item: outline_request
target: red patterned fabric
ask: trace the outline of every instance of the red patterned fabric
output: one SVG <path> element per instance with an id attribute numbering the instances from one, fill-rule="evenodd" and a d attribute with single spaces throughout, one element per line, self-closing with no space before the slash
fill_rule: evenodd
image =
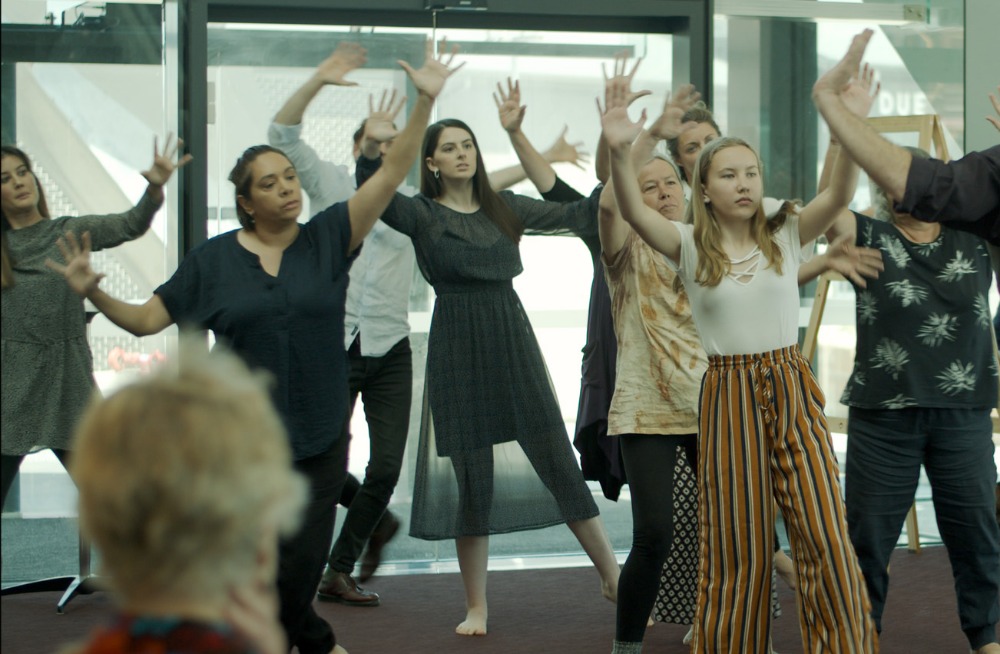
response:
<path id="1" fill-rule="evenodd" d="M 227 625 L 197 622 L 173 618 L 146 618 L 124 615 L 115 624 L 101 629 L 95 633 L 79 654 L 257 654 L 257 650 L 234 632 Z"/>

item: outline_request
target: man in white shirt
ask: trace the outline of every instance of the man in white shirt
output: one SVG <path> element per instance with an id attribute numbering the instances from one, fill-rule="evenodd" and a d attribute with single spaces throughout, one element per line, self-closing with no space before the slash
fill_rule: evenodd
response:
<path id="1" fill-rule="evenodd" d="M 348 508 L 344 524 L 334 543 L 318 592 L 320 599 L 355 606 L 379 606 L 379 596 L 358 586 L 351 574 L 367 542 L 360 575 L 362 582 L 372 575 L 380 562 L 383 546 L 398 532 L 400 521 L 386 509 L 400 474 L 408 429 L 412 390 L 412 359 L 409 341 L 408 304 L 415 259 L 410 239 L 378 221 L 373 228 L 351 268 L 345 314 L 345 344 L 349 357 L 349 384 L 352 409 L 360 393 L 363 402 L 371 441 L 371 453 L 363 483 L 349 476 L 339 503 Z M 314 213 L 353 195 L 356 183 L 347 168 L 321 160 L 315 151 L 301 139 L 302 119 L 306 108 L 325 85 L 354 85 L 343 76 L 366 62 L 365 49 L 356 43 L 339 43 L 334 53 L 320 64 L 312 76 L 284 103 L 267 132 L 270 144 L 283 150 L 295 167 Z M 354 155 L 376 158 L 396 133 L 392 121 L 402 103 L 396 104 L 393 97 L 386 103 L 384 99 L 356 133 Z M 404 187 L 399 190 L 413 195 L 417 190 Z"/>

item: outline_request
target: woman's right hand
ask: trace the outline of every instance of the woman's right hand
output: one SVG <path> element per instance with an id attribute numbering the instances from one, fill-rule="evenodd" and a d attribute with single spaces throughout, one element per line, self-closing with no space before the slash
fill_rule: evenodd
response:
<path id="1" fill-rule="evenodd" d="M 419 69 L 413 69 L 408 62 L 401 60 L 396 61 L 406 71 L 412 82 L 421 94 L 425 95 L 433 100 L 438 96 L 449 76 L 464 66 L 464 62 L 452 68 L 451 65 L 459 48 L 455 45 L 446 56 L 445 51 L 446 39 L 441 40 L 441 54 L 435 57 L 434 46 L 431 40 L 426 40 L 424 65 Z"/>
<path id="2" fill-rule="evenodd" d="M 64 238 L 60 237 L 57 241 L 57 245 L 66 263 L 61 264 L 51 259 L 46 259 L 45 265 L 65 277 L 67 283 L 73 291 L 82 297 L 86 297 L 98 289 L 100 281 L 104 278 L 104 274 L 95 272 L 90 266 L 91 238 L 89 232 L 84 232 L 80 243 L 73 232 L 67 231 Z"/>

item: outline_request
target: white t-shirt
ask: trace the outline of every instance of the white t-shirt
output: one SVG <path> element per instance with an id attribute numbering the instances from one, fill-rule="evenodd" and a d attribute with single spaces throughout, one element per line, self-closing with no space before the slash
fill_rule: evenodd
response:
<path id="1" fill-rule="evenodd" d="M 775 236 L 783 255 L 782 274 L 767 265 L 766 257 L 759 253 L 760 262 L 752 278 L 740 277 L 740 282 L 728 275 L 716 287 L 704 286 L 694 281 L 698 258 L 693 233 L 693 225 L 673 223 L 680 233 L 681 243 L 679 266 L 667 258 L 668 263 L 682 279 L 691 302 L 692 312 L 706 353 L 710 355 L 726 355 L 762 353 L 798 344 L 799 298 L 797 276 L 804 249 L 799 245 L 798 216 L 790 216 Z"/>

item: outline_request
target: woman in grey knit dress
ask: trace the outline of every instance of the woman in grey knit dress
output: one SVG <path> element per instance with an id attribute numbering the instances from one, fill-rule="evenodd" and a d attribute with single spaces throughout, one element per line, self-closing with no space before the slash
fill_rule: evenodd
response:
<path id="1" fill-rule="evenodd" d="M 26 154 L 16 147 L 2 146 L 0 185 L 2 192 L 2 333 L 2 428 L 0 432 L 0 503 L 4 501 L 24 456 L 36 449 L 50 448 L 65 466 L 72 430 L 95 388 L 83 301 L 68 287 L 61 276 L 45 267 L 46 258 L 58 257 L 57 237 L 68 231 L 91 234 L 94 249 L 110 248 L 145 234 L 163 200 L 163 187 L 175 169 L 188 162 L 190 154 L 174 164 L 173 158 L 181 141 L 172 146 L 169 139 L 162 154 L 154 143 L 154 159 L 150 169 L 142 173 L 150 185 L 136 206 L 123 213 L 110 215 L 50 218 L 46 200 Z"/>
<path id="2" fill-rule="evenodd" d="M 427 361 L 427 389 L 419 449 L 410 535 L 427 540 L 454 539 L 466 594 L 467 617 L 455 630 L 461 635 L 481 635 L 487 632 L 486 578 L 490 536 L 566 523 L 598 569 L 605 598 L 615 601 L 619 569 L 593 499 L 577 464 L 537 341 L 511 280 L 523 271 L 518 246 L 522 233 L 574 235 L 593 228 L 597 196 L 566 204 L 543 202 L 505 191 L 498 194 L 490 187 L 475 138 L 467 124 L 449 118 L 430 126 L 424 139 L 421 194 L 410 199 L 397 193 L 381 220 L 412 238 L 419 268 L 437 294 L 429 335 Z"/>

